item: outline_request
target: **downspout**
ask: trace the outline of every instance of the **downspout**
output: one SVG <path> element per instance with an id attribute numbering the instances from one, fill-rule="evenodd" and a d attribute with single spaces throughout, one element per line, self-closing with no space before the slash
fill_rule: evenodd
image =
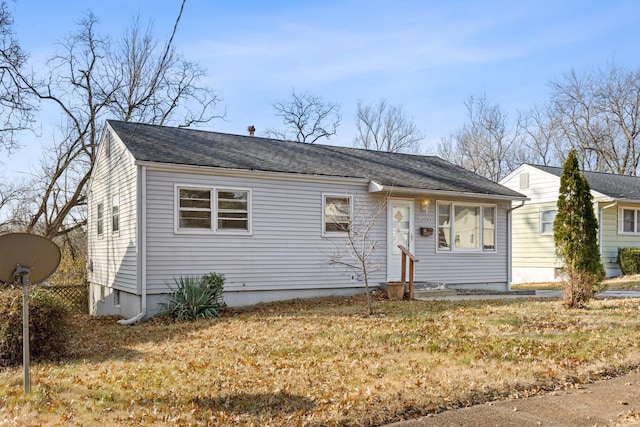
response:
<path id="1" fill-rule="evenodd" d="M 146 183 L 146 167 L 142 166 L 140 170 L 140 187 L 140 207 L 139 230 L 139 237 L 138 244 L 140 252 L 140 258 L 139 256 L 141 275 L 141 308 L 139 313 L 131 318 L 127 319 L 118 320 L 119 325 L 133 325 L 145 317 L 147 308 L 147 289 L 146 278 L 147 272 L 146 263 L 146 208 L 147 204 Z"/>
<path id="2" fill-rule="evenodd" d="M 509 290 L 511 290 L 512 272 L 512 211 L 522 207 L 527 201 L 523 200 L 520 205 L 511 208 L 507 210 L 507 229 L 508 251 L 508 262 L 507 269 L 508 273 L 507 280 Z"/>
<path id="3" fill-rule="evenodd" d="M 603 248 L 603 236 L 604 236 L 602 224 L 603 224 L 604 212 L 604 210 L 616 206 L 618 202 L 616 201 L 612 203 L 599 209 L 599 230 L 598 243 L 600 251 L 600 258 L 602 263 L 603 255 L 604 255 Z"/>

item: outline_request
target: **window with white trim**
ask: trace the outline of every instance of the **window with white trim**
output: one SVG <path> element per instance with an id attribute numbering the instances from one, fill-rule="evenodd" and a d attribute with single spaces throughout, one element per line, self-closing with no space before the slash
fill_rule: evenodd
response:
<path id="1" fill-rule="evenodd" d="M 496 252 L 496 220 L 497 210 L 496 205 L 444 202 L 437 202 L 438 251 L 473 251 Z"/>
<path id="2" fill-rule="evenodd" d="M 251 232 L 251 190 L 240 189 L 183 187 L 177 185 L 177 230 L 183 230 L 222 232 Z"/>
<path id="3" fill-rule="evenodd" d="M 637 209 L 621 208 L 619 210 L 619 234 L 640 234 L 640 226 L 638 225 L 638 221 L 640 217 L 640 210 Z"/>
<path id="4" fill-rule="evenodd" d="M 216 194 L 217 198 L 217 230 L 240 230 L 249 231 L 249 192 L 242 190 L 225 190 L 219 189 Z"/>
<path id="5" fill-rule="evenodd" d="M 540 211 L 540 226 L 539 235 L 553 235 L 553 230 L 555 218 L 557 214 L 557 209 L 545 209 Z"/>
<path id="6" fill-rule="evenodd" d="M 96 219 L 97 229 L 97 235 L 102 235 L 104 231 L 104 207 L 103 203 L 98 203 L 97 208 L 97 215 Z"/>
<path id="7" fill-rule="evenodd" d="M 331 195 L 325 194 L 323 197 L 323 233 L 343 233 L 348 231 L 351 222 L 352 210 L 352 196 L 336 195 Z"/>
<path id="8" fill-rule="evenodd" d="M 211 229 L 211 218 L 212 214 L 211 199 L 211 189 L 185 188 L 179 188 L 179 205 L 178 209 L 179 213 L 179 219 L 178 228 L 183 229 Z"/>
<path id="9" fill-rule="evenodd" d="M 117 195 L 112 197 L 112 232 L 116 233 L 119 232 L 119 215 L 120 217 L 119 208 L 120 204 L 119 195 Z"/>

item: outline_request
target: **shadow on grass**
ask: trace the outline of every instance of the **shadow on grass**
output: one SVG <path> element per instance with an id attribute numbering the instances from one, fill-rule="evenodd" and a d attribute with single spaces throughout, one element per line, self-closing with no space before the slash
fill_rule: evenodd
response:
<path id="1" fill-rule="evenodd" d="M 236 414 L 247 414 L 257 416 L 266 415 L 271 413 L 280 414 L 314 410 L 315 404 L 311 399 L 281 391 L 274 393 L 241 393 L 216 397 L 206 397 L 193 399 L 189 402 L 202 410 L 221 411 Z"/>

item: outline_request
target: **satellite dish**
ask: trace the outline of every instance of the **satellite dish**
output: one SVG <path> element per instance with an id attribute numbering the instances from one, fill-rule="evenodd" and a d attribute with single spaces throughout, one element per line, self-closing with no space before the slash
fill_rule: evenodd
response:
<path id="1" fill-rule="evenodd" d="M 19 282 L 22 286 L 23 324 L 23 337 L 24 394 L 28 393 L 30 389 L 30 379 L 29 316 L 28 287 L 30 282 L 37 283 L 44 281 L 57 269 L 61 258 L 60 250 L 55 243 L 41 236 L 24 233 L 13 233 L 0 236 L 0 282 L 9 283 Z"/>
<path id="2" fill-rule="evenodd" d="M 39 283 L 45 280 L 54 273 L 60 263 L 61 255 L 59 248 L 55 243 L 41 236 L 25 233 L 13 233 L 0 236 L 0 282 L 12 283 L 16 280 L 15 275 L 17 265 L 30 268 L 29 275 L 29 282 L 33 284 Z"/>

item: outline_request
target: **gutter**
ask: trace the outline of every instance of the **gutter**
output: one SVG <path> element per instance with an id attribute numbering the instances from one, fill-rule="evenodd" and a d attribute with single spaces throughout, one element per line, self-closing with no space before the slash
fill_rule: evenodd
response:
<path id="1" fill-rule="evenodd" d="M 508 257 L 507 272 L 508 270 L 507 280 L 509 291 L 511 290 L 512 274 L 512 212 L 517 209 L 523 207 L 526 201 L 522 200 L 520 205 L 512 207 L 507 210 L 507 227 Z"/>
<path id="2" fill-rule="evenodd" d="M 371 180 L 369 183 L 368 191 L 371 193 L 387 191 L 396 193 L 396 195 L 405 193 L 409 193 L 413 195 L 452 196 L 460 197 L 479 198 L 495 200 L 508 200 L 512 201 L 516 200 L 524 202 L 530 200 L 529 198 L 523 195 L 521 196 L 513 196 L 493 194 L 456 191 L 446 190 L 436 190 L 419 188 L 401 187 L 389 186 L 383 185 Z"/>
<path id="3" fill-rule="evenodd" d="M 140 191 L 141 199 L 140 201 L 141 205 L 139 221 L 139 231 L 140 229 L 138 245 L 140 250 L 139 258 L 141 273 L 141 306 L 140 313 L 128 319 L 117 320 L 120 325 L 134 325 L 146 316 L 147 304 L 147 287 L 146 248 L 146 208 L 147 204 L 146 183 L 146 167 L 142 166 L 140 169 L 140 183 L 141 187 Z"/>

